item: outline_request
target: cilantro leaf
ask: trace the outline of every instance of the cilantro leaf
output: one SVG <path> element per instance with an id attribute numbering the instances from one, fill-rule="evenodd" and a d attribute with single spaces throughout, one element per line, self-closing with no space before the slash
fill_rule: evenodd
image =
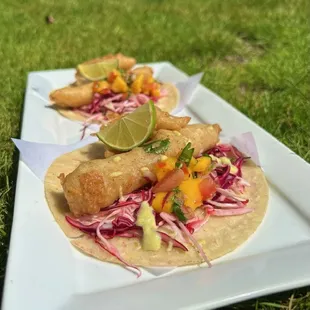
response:
<path id="1" fill-rule="evenodd" d="M 187 221 L 187 219 L 184 214 L 181 208 L 182 204 L 182 200 L 180 199 L 178 195 L 180 192 L 181 191 L 177 188 L 176 188 L 173 190 L 174 194 L 172 197 L 172 211 L 177 217 L 180 221 L 185 222 Z"/>
<path id="2" fill-rule="evenodd" d="M 193 155 L 194 149 L 195 148 L 191 148 L 191 143 L 189 142 L 184 148 L 181 153 L 175 165 L 177 169 L 178 168 L 181 168 L 183 164 L 183 163 L 187 166 L 188 166 L 190 162 Z"/>
<path id="3" fill-rule="evenodd" d="M 170 144 L 170 140 L 169 139 L 165 139 L 163 140 L 158 140 L 152 141 L 147 143 L 142 146 L 145 152 L 149 153 L 158 154 L 163 154 L 168 148 Z"/>
<path id="4" fill-rule="evenodd" d="M 185 222 L 186 222 L 187 219 L 186 218 L 182 210 L 180 205 L 178 203 L 174 202 L 172 205 L 172 211 L 177 217 L 180 221 Z"/>
<path id="5" fill-rule="evenodd" d="M 179 187 L 177 187 L 173 189 L 172 192 L 174 192 L 176 194 L 182 193 L 181 192 L 179 188 Z"/>

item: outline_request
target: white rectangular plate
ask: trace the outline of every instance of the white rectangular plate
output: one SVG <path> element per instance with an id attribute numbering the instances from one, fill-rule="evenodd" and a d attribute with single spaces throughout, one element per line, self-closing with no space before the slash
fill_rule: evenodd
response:
<path id="1" fill-rule="evenodd" d="M 42 182 L 20 161 L 17 182 L 13 227 L 5 281 L 4 297 L 2 306 L 4 310 L 29 309 L 33 310 L 50 309 L 77 310 L 92 309 L 146 309 L 150 310 L 167 309 L 211 309 L 266 294 L 310 284 L 310 203 L 308 198 L 310 191 L 310 165 L 226 102 L 204 87 L 199 85 L 191 99 L 190 105 L 181 113 L 192 117 L 193 122 L 208 122 L 221 124 L 224 135 L 229 136 L 251 131 L 256 139 L 262 165 L 270 186 L 270 200 L 266 216 L 262 224 L 250 240 L 235 251 L 214 262 L 213 268 L 180 268 L 159 277 L 144 269 L 142 277 L 138 279 L 131 273 L 119 266 L 101 262 L 82 254 L 72 247 L 54 220 L 45 202 Z M 53 89 L 64 86 L 74 80 L 74 69 L 53 71 L 33 72 L 29 74 L 26 94 L 21 138 L 29 141 L 49 143 L 69 144 L 78 141 L 80 125 L 65 119 L 51 109 L 46 108 L 48 93 Z M 164 81 L 176 82 L 185 80 L 188 76 L 168 62 L 151 64 L 157 77 Z"/>

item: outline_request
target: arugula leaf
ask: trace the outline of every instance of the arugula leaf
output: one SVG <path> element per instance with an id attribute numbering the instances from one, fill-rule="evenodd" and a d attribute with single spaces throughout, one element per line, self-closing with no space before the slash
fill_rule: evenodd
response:
<path id="1" fill-rule="evenodd" d="M 168 148 L 170 144 L 170 140 L 169 139 L 165 139 L 163 140 L 158 140 L 152 141 L 147 143 L 142 146 L 145 152 L 149 153 L 158 154 L 163 154 Z"/>
<path id="2" fill-rule="evenodd" d="M 172 211 L 177 217 L 180 221 L 185 222 L 186 222 L 187 219 L 184 214 L 181 208 L 182 204 L 182 200 L 180 199 L 178 195 L 180 192 L 181 191 L 177 188 L 176 188 L 173 190 L 174 194 L 172 197 Z"/>
<path id="3" fill-rule="evenodd" d="M 187 167 L 188 166 L 190 162 L 193 155 L 194 149 L 195 148 L 191 148 L 191 143 L 189 142 L 184 148 L 181 153 L 175 165 L 177 169 L 178 168 L 181 168 L 184 162 L 185 163 Z"/>

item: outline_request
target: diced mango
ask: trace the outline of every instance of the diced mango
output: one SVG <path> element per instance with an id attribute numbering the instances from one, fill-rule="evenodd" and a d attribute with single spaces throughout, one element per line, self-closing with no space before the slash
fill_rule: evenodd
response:
<path id="1" fill-rule="evenodd" d="M 155 196 L 152 202 L 152 206 L 155 211 L 155 212 L 160 213 L 162 210 L 163 205 L 162 207 L 163 200 L 166 194 L 165 192 L 162 192 L 155 194 Z"/>
<path id="2" fill-rule="evenodd" d="M 133 82 L 131 86 L 131 89 L 134 94 L 138 94 L 142 92 L 142 88 L 144 80 L 144 76 L 143 74 L 139 74 Z"/>
<path id="3" fill-rule="evenodd" d="M 175 164 L 177 159 L 174 157 L 168 157 L 166 160 L 158 162 L 155 167 L 155 173 L 158 181 L 162 180 L 163 178 L 167 173 L 175 168 Z"/>
<path id="4" fill-rule="evenodd" d="M 198 160 L 196 158 L 192 157 L 190 162 L 189 167 L 191 169 L 193 169 L 198 162 Z"/>
<path id="5" fill-rule="evenodd" d="M 123 78 L 119 76 L 117 76 L 112 84 L 111 88 L 113 92 L 118 93 L 124 93 L 128 91 L 128 87 L 127 84 Z"/>
<path id="6" fill-rule="evenodd" d="M 163 211 L 163 212 L 170 213 L 172 212 L 172 202 L 170 198 L 166 199 L 164 206 L 163 204 L 164 200 L 167 194 L 166 192 L 159 192 L 161 193 L 156 193 L 154 198 L 152 202 L 152 206 L 155 211 L 155 212 L 159 213 Z"/>
<path id="7" fill-rule="evenodd" d="M 170 196 L 169 196 L 165 203 L 163 208 L 162 211 L 168 213 L 172 213 L 172 200 L 170 198 Z"/>
<path id="8" fill-rule="evenodd" d="M 160 95 L 160 85 L 157 83 L 153 83 L 152 85 L 151 92 L 151 96 L 155 97 L 159 97 Z"/>
<path id="9" fill-rule="evenodd" d="M 154 82 L 154 80 L 153 76 L 146 76 L 144 80 L 146 82 L 144 83 L 150 84 Z"/>
<path id="10" fill-rule="evenodd" d="M 152 84 L 147 83 L 144 82 L 143 86 L 142 84 L 142 90 L 143 94 L 147 95 L 151 95 L 150 94 L 152 88 Z"/>
<path id="11" fill-rule="evenodd" d="M 194 210 L 202 204 L 202 196 L 200 192 L 199 185 L 201 181 L 202 180 L 198 178 L 196 179 L 189 179 L 184 181 L 180 184 L 179 188 L 184 195 L 184 205 Z"/>
<path id="12" fill-rule="evenodd" d="M 96 81 L 95 83 L 94 81 L 93 88 L 93 92 L 96 93 L 100 93 L 105 92 L 103 91 L 109 89 L 110 86 L 108 82 L 106 81 Z"/>
<path id="13" fill-rule="evenodd" d="M 211 164 L 211 159 L 208 157 L 204 157 L 204 156 L 197 159 L 197 161 L 196 165 L 191 169 L 195 172 L 205 172 L 207 169 Z"/>

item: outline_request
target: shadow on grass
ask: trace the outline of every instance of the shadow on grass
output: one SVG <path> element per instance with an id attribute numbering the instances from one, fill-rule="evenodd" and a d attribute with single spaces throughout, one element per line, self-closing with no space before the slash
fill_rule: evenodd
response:
<path id="1" fill-rule="evenodd" d="M 19 152 L 14 146 L 14 150 L 12 156 L 12 165 L 7 175 L 3 174 L 0 179 L 0 189 L 9 188 L 4 191 L 5 198 L 4 198 L 7 209 L 7 212 L 4 218 L 5 229 L 5 235 L 2 240 L 0 256 L 0 304 L 1 306 L 3 293 L 5 274 L 8 254 L 13 218 L 14 207 L 16 184 L 18 170 Z M 23 104 L 20 114 L 19 120 L 18 134 L 16 138 L 20 138 L 22 125 L 22 121 L 24 110 L 24 106 Z M 25 99 L 25 92 L 24 90 L 23 99 L 23 103 Z M 13 143 L 10 139 L 8 143 Z"/>

